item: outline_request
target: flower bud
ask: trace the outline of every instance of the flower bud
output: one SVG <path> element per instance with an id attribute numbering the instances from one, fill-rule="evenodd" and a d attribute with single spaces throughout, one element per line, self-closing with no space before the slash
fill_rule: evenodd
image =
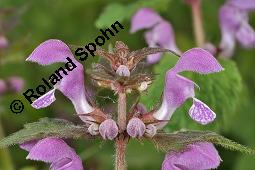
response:
<path id="1" fill-rule="evenodd" d="M 133 118 L 129 120 L 127 127 L 127 132 L 130 136 L 134 138 L 138 137 L 142 137 L 144 135 L 145 131 L 145 124 L 138 118 Z"/>
<path id="2" fill-rule="evenodd" d="M 130 72 L 128 68 L 126 68 L 128 67 L 124 65 L 120 65 L 117 69 L 116 72 L 119 76 L 123 76 L 128 77 L 130 76 Z"/>
<path id="3" fill-rule="evenodd" d="M 113 140 L 118 134 L 118 127 L 115 121 L 111 119 L 108 119 L 106 120 L 100 124 L 99 128 L 99 132 L 103 138 L 103 139 L 107 140 L 105 139 Z"/>

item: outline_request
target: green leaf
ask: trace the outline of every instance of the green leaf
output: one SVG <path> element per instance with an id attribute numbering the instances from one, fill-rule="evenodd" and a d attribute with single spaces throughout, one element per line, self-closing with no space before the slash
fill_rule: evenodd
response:
<path id="1" fill-rule="evenodd" d="M 2 148 L 10 146 L 16 144 L 20 144 L 28 141 L 33 140 L 41 139 L 47 137 L 71 138 L 77 139 L 78 138 L 84 137 L 89 138 L 93 138 L 88 134 L 86 132 L 86 128 L 82 126 L 78 125 L 75 125 L 71 122 L 62 119 L 58 119 L 42 118 L 37 122 L 29 123 L 24 125 L 24 129 L 18 131 L 14 133 L 7 137 L 0 140 L 0 148 Z"/>
<path id="2" fill-rule="evenodd" d="M 147 0 L 145 1 L 137 1 L 131 4 L 126 5 L 117 3 L 114 3 L 107 6 L 101 14 L 95 23 L 97 28 L 102 28 L 112 26 L 110 25 L 114 23 L 117 21 L 121 22 L 125 20 L 125 19 L 129 19 L 133 14 L 135 11 L 143 7 L 149 7 L 159 11 L 160 10 L 166 10 L 169 2 L 171 1 L 169 0 Z"/>
<path id="3" fill-rule="evenodd" d="M 156 135 L 152 138 L 152 140 L 156 146 L 156 148 L 165 152 L 174 151 L 175 151 L 179 152 L 185 150 L 186 146 L 197 142 L 209 142 L 214 144 L 219 145 L 227 149 L 232 150 L 239 151 L 248 154 L 255 154 L 255 150 L 247 147 L 243 145 L 237 143 L 218 134 L 214 132 L 206 131 L 180 131 L 176 133 L 160 133 Z"/>
<path id="4" fill-rule="evenodd" d="M 110 25 L 114 23 L 117 21 L 121 22 L 126 16 L 126 7 L 124 5 L 115 3 L 113 4 L 111 4 L 106 7 L 103 12 L 100 16 L 98 20 L 96 22 L 96 27 L 100 28 L 112 26 Z"/>

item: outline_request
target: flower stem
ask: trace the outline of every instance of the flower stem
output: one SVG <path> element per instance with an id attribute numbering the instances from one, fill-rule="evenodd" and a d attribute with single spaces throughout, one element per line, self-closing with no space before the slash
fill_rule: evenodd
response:
<path id="1" fill-rule="evenodd" d="M 116 144 L 116 155 L 115 166 L 115 170 L 125 170 L 126 168 L 125 154 L 126 150 L 127 142 L 127 138 L 125 138 L 123 134 L 121 134 L 116 141 L 115 146 Z"/>
<path id="2" fill-rule="evenodd" d="M 194 31 L 196 42 L 196 44 L 200 47 L 202 47 L 204 44 L 205 39 L 204 36 L 204 32 L 202 19 L 201 10 L 201 0 L 192 0 L 192 2 L 190 3 L 192 10 L 193 23 Z"/>
<path id="3" fill-rule="evenodd" d="M 119 92 L 118 95 L 119 95 L 118 100 L 118 122 L 120 134 L 116 139 L 115 144 L 116 148 L 115 161 L 115 169 L 118 170 L 125 170 L 126 167 L 125 156 L 127 141 L 129 139 L 125 138 L 125 137 L 123 133 L 125 131 L 126 127 L 126 96 L 125 92 Z"/>
<path id="4" fill-rule="evenodd" d="M 123 93 L 124 92 L 119 92 L 118 103 L 118 124 L 120 129 L 120 133 L 123 133 L 121 132 L 125 131 L 126 127 L 126 96 L 125 92 Z"/>

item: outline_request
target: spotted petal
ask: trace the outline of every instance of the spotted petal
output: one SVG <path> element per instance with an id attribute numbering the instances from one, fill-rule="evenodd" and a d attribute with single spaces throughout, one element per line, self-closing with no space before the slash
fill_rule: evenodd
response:
<path id="1" fill-rule="evenodd" d="M 216 114 L 205 104 L 199 100 L 195 98 L 193 98 L 193 104 L 190 109 L 189 112 L 190 117 L 194 120 L 201 124 L 205 125 L 211 122 L 216 118 Z"/>

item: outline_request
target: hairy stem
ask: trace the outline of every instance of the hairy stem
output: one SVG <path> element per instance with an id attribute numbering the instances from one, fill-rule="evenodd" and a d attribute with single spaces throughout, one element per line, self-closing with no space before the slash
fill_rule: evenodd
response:
<path id="1" fill-rule="evenodd" d="M 126 168 L 125 154 L 126 150 L 127 142 L 127 138 L 124 137 L 124 135 L 120 135 L 116 141 L 115 145 L 116 149 L 116 153 L 115 166 L 115 170 L 125 170 Z"/>
<path id="2" fill-rule="evenodd" d="M 196 42 L 197 45 L 201 47 L 202 46 L 204 45 L 204 32 L 202 19 L 201 10 L 201 0 L 192 0 L 192 2 L 190 3 L 192 10 L 193 23 L 194 31 Z"/>
<path id="3" fill-rule="evenodd" d="M 126 95 L 124 91 L 124 93 L 122 92 L 119 93 L 118 102 L 118 124 L 120 129 L 120 133 L 123 133 L 121 132 L 125 131 L 126 127 Z"/>
<path id="4" fill-rule="evenodd" d="M 125 153 L 127 142 L 127 137 L 126 139 L 123 133 L 125 131 L 126 127 L 126 96 L 125 92 L 119 92 L 118 95 L 119 95 L 118 100 L 118 122 L 120 134 L 116 140 L 115 143 L 116 147 L 115 162 L 115 169 L 118 170 L 123 170 L 126 168 L 125 157 Z"/>

